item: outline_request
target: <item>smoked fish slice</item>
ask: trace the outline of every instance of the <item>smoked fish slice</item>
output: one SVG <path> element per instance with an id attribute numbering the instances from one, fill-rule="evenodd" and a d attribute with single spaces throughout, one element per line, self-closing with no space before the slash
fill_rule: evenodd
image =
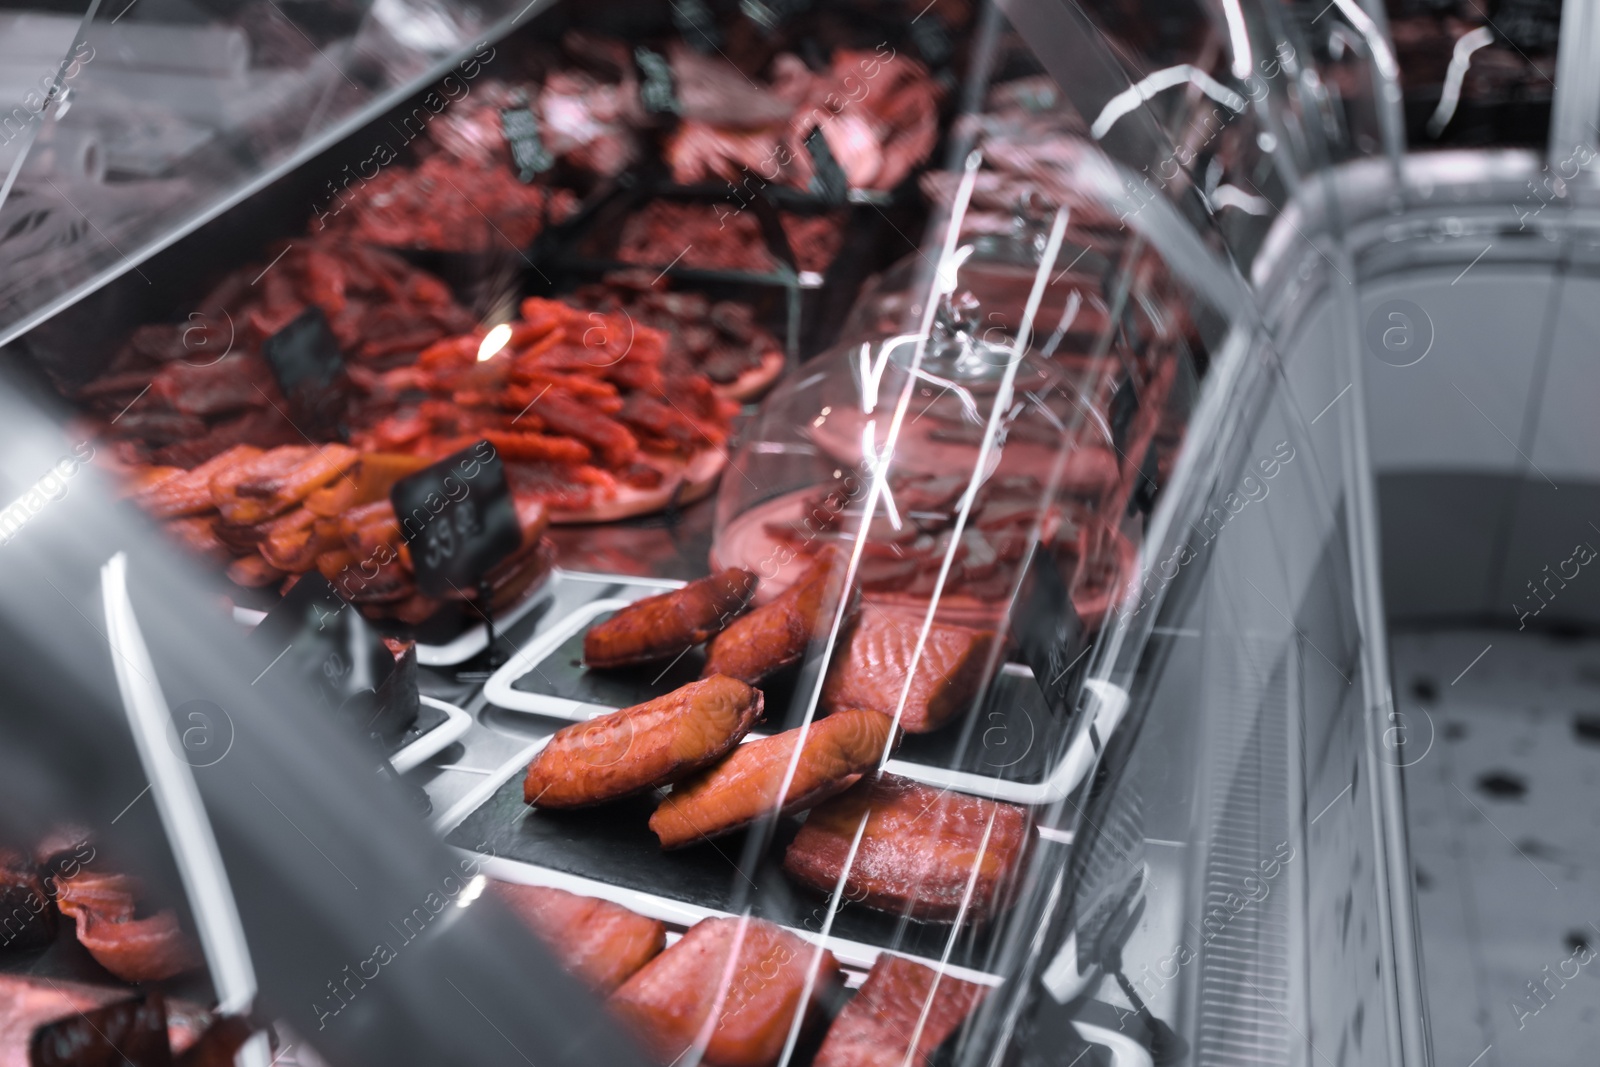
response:
<path id="1" fill-rule="evenodd" d="M 885 952 L 880 954 L 856 995 L 834 1021 L 811 1067 L 903 1067 L 913 1035 L 917 1037 L 915 1055 L 910 1058 L 910 1067 L 926 1067 L 930 1055 L 970 1014 L 986 993 L 984 986 L 940 974 L 916 962 Z M 916 1033 L 919 1020 L 923 1023 L 920 1035 Z"/>
<path id="2" fill-rule="evenodd" d="M 489 880 L 488 887 L 549 947 L 564 966 L 598 993 L 609 994 L 665 948 L 666 924 L 643 916 L 615 903 L 554 888 Z"/>
<path id="3" fill-rule="evenodd" d="M 823 688 L 821 706 L 827 711 L 850 707 L 869 708 L 893 717 L 904 689 L 906 694 L 899 725 L 909 733 L 921 734 L 936 730 L 969 706 L 977 693 L 995 636 L 994 632 L 936 623 L 931 626 L 913 678 L 910 669 L 922 619 L 873 609 L 863 613 L 842 655 L 834 657 Z"/>
<path id="4" fill-rule="evenodd" d="M 785 855 L 784 868 L 793 878 L 819 891 L 833 892 L 862 817 L 868 820 L 844 886 L 850 899 L 870 908 L 926 921 L 954 922 L 975 867 L 977 874 L 965 920 L 980 924 L 1007 905 L 1033 834 L 1027 811 L 1015 805 L 938 790 L 894 775 L 886 774 L 866 780 L 812 810 Z"/>
<path id="5" fill-rule="evenodd" d="M 836 553 L 828 549 L 818 556 L 809 569 L 788 589 L 768 603 L 737 619 L 710 642 L 703 676 L 722 674 L 754 684 L 781 668 L 801 660 L 811 639 L 830 625 L 843 575 Z M 847 623 L 858 606 L 853 597 L 845 615 Z"/>
<path id="6" fill-rule="evenodd" d="M 662 1063 L 675 1061 L 698 1037 L 714 1010 L 717 1015 L 701 1062 L 714 1067 L 771 1067 L 780 1056 L 797 1010 L 814 1017 L 820 997 L 840 978 L 839 966 L 832 954 L 769 922 L 757 919 L 709 918 L 694 925 L 683 938 L 642 968 L 608 999 L 609 1006 Z M 801 1004 L 807 976 L 815 965 L 816 975 L 808 1003 Z"/>
<path id="7" fill-rule="evenodd" d="M 743 611 L 756 591 L 757 577 L 753 572 L 738 568 L 729 568 L 670 592 L 644 598 L 622 609 L 606 621 L 589 629 L 584 642 L 584 661 L 590 667 L 617 667 L 671 658 L 719 633 Z"/>
<path id="8" fill-rule="evenodd" d="M 763 714 L 763 694 L 735 679 L 716 676 L 695 681 L 665 696 L 559 730 L 531 762 L 524 783 L 524 800 L 531 805 L 555 808 L 580 807 L 613 800 L 677 781 L 714 762 L 731 750 Z"/>
<path id="9" fill-rule="evenodd" d="M 74 877 L 57 883 L 57 904 L 62 913 L 75 919 L 78 940 L 104 968 L 125 981 L 154 981 L 169 978 L 202 965 L 199 947 L 179 926 L 175 912 L 167 908 L 143 918 L 136 917 L 137 883 L 129 876 L 84 870 Z"/>
<path id="10" fill-rule="evenodd" d="M 649 824 L 665 848 L 678 848 L 734 830 L 755 821 L 779 805 L 779 793 L 802 731 L 795 729 L 740 745 L 724 761 L 677 785 L 658 807 Z M 785 814 L 807 809 L 847 788 L 882 758 L 892 727 L 888 717 L 876 711 L 850 709 L 811 723 L 781 807 Z"/>

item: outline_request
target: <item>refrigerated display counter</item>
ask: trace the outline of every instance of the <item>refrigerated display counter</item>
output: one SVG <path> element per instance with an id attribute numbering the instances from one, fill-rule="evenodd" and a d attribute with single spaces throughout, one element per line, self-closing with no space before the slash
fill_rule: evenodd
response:
<path id="1" fill-rule="evenodd" d="M 186 27 L 199 43 L 179 55 L 161 14 L 91 8 L 80 21 L 16 14 L 60 86 L 27 129 L 0 203 L 0 285 L 0 332 L 13 363 L 0 562 L 19 715 L 0 716 L 6 897 L 30 915 L 0 947 L 8 1062 L 275 1063 L 1142 1064 L 1441 1063 L 1422 966 L 1407 796 L 1413 708 L 1391 696 L 1388 629 L 1398 590 L 1421 589 L 1393 445 L 1427 409 L 1386 313 L 1444 298 L 1446 270 L 1581 272 L 1588 195 L 1574 182 L 1538 224 L 1540 252 L 1493 209 L 1540 165 L 1525 149 L 1416 154 L 1417 79 L 1375 4 L 1284 4 L 838 3 L 661 4 L 239 9 Z M 103 141 L 117 120 L 99 74 L 149 86 L 149 144 Z M 154 113 L 220 79 L 251 106 Z M 91 197 L 62 177 L 73 144 L 106 155 Z"/>

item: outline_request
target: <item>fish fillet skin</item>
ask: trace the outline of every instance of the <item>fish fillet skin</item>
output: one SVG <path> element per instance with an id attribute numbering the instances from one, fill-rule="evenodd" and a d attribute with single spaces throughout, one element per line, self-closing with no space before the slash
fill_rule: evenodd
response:
<path id="1" fill-rule="evenodd" d="M 812 810 L 785 854 L 784 869 L 793 877 L 812 888 L 831 893 L 837 884 L 852 841 L 863 817 L 867 823 L 844 887 L 849 898 L 874 909 L 926 921 L 954 922 L 975 866 L 978 871 L 965 921 L 981 924 L 1008 904 L 1033 836 L 1027 810 L 1014 805 L 939 790 L 886 773 L 875 779 L 867 779 Z M 992 817 L 989 840 L 979 852 Z"/>
<path id="2" fill-rule="evenodd" d="M 800 661 L 813 637 L 828 627 L 839 598 L 843 570 L 833 549 L 825 550 L 789 589 L 732 623 L 709 643 L 703 676 L 720 673 L 754 685 L 781 668 Z M 844 615 L 847 624 L 858 608 L 858 599 L 852 595 Z"/>
<path id="3" fill-rule="evenodd" d="M 901 1067 L 909 1062 L 910 1067 L 926 1067 L 933 1052 L 966 1019 L 986 994 L 985 986 L 944 975 L 916 962 L 886 952 L 879 955 L 861 988 L 832 1024 L 812 1067 Z M 917 1036 L 915 1054 L 907 1061 L 912 1036 Z M 915 1034 L 919 1020 L 923 1021 L 920 1035 Z"/>
<path id="4" fill-rule="evenodd" d="M 681 847 L 737 829 L 780 807 L 787 814 L 806 809 L 849 787 L 883 757 L 893 729 L 888 717 L 873 710 L 849 709 L 809 724 L 793 775 L 780 805 L 778 797 L 802 732 L 801 728 L 744 743 L 725 759 L 692 778 L 679 783 L 659 805 L 649 824 L 666 849 Z"/>
<path id="5" fill-rule="evenodd" d="M 608 901 L 551 888 L 489 880 L 488 889 L 505 903 L 552 951 L 565 968 L 598 993 L 609 994 L 665 948 L 666 925 Z"/>
<path id="6" fill-rule="evenodd" d="M 642 599 L 616 612 L 610 619 L 589 629 L 584 640 L 584 662 L 591 667 L 615 667 L 666 660 L 716 635 L 744 611 L 756 591 L 757 575 L 741 568 L 729 568 L 670 592 Z"/>
<path id="7" fill-rule="evenodd" d="M 664 696 L 559 730 L 531 762 L 524 783 L 524 800 L 531 805 L 552 808 L 580 807 L 618 799 L 679 780 L 716 761 L 732 749 L 761 717 L 764 706 L 761 692 L 733 678 L 715 676 L 690 683 Z"/>
<path id="8" fill-rule="evenodd" d="M 995 636 L 995 632 L 937 623 L 931 626 L 913 678 L 909 671 L 922 620 L 897 616 L 876 609 L 863 613 L 842 655 L 835 658 L 826 677 L 820 704 L 827 711 L 849 707 L 869 708 L 893 716 L 905 690 L 905 704 L 898 724 L 910 734 L 935 731 L 970 706 L 979 689 Z"/>
<path id="9" fill-rule="evenodd" d="M 693 926 L 684 937 L 645 966 L 608 998 L 608 1004 L 641 1042 L 663 1063 L 675 1061 L 699 1036 L 715 1010 L 716 1018 L 701 1062 L 716 1067 L 770 1067 L 779 1060 L 796 1012 L 805 1011 L 808 1023 L 814 1022 L 820 998 L 840 979 L 840 967 L 832 954 L 769 922 L 757 919 L 709 918 Z M 807 974 L 816 967 L 810 1001 L 801 1005 Z"/>

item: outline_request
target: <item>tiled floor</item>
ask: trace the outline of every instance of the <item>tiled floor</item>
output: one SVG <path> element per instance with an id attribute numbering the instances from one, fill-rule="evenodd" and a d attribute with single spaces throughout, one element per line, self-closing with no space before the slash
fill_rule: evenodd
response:
<path id="1" fill-rule="evenodd" d="M 1405 787 L 1435 1062 L 1440 1067 L 1591 1067 L 1600 1061 L 1600 640 L 1568 640 L 1502 631 L 1396 632 L 1390 643 L 1397 705 L 1408 727 Z"/>

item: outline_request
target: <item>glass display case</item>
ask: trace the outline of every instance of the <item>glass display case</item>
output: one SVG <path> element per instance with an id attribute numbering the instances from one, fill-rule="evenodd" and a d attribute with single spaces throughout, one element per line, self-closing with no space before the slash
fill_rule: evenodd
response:
<path id="1" fill-rule="evenodd" d="M 26 504 L 60 495 L 19 460 L 5 471 L 22 505 L 0 566 L 62 583 L 92 695 L 31 682 L 37 713 L 0 721 L 0 751 L 44 751 L 33 774 L 0 772 L 20 894 L 72 915 L 71 894 L 32 886 L 61 856 L 38 841 L 69 820 L 146 882 L 117 924 L 163 914 L 176 971 L 122 975 L 95 954 L 93 909 L 0 967 L 113 989 L 173 1018 L 179 999 L 216 1014 L 214 1061 L 281 1062 L 654 1062 L 723 1064 L 1428 1063 L 1388 692 L 1353 304 L 1344 297 L 1344 174 L 1400 173 L 1406 117 L 1385 20 L 1368 5 L 963 3 L 663 4 L 606 5 L 250 10 L 169 31 L 95 7 L 50 40 L 71 95 L 32 123 L 0 204 L 0 240 L 35 242 L 0 269 L 0 334 L 67 433 L 18 416 L 18 441 L 82 441 L 94 465 L 59 516 Z M 251 114 L 153 114 L 139 144 L 97 139 L 122 121 L 69 56 L 99 42 L 146 78 L 234 79 Z M 124 821 L 109 799 L 144 783 L 155 803 Z M 144 1034 L 152 1064 L 208 1052 Z M 99 158 L 102 199 L 61 181 Z M 427 128 L 375 159 L 414 114 Z M 64 203 L 89 230 L 58 240 Z M 84 739 L 106 781 L 84 783 Z M 42 718 L 69 702 L 60 737 Z"/>

